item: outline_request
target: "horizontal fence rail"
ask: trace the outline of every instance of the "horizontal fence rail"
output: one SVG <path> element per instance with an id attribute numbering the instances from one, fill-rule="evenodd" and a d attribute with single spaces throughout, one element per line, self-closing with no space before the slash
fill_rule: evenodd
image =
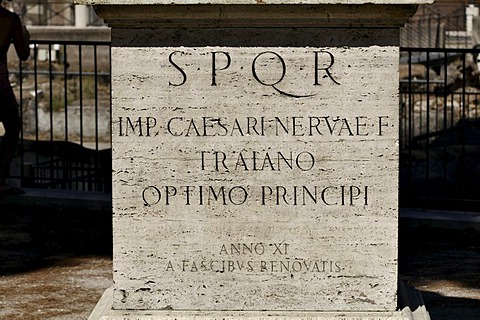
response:
<path id="1" fill-rule="evenodd" d="M 472 210 L 479 210 L 480 198 L 480 137 L 480 86 L 478 60 L 480 50 L 468 49 L 439 49 L 401 48 L 400 84 L 400 198 L 402 206 L 407 206 Z"/>
<path id="2" fill-rule="evenodd" d="M 27 62 L 19 63 L 17 67 L 10 67 L 12 83 L 19 99 L 22 127 L 19 157 L 12 173 L 12 178 L 20 179 L 22 187 L 84 191 L 111 192 L 110 107 L 111 103 L 110 84 L 110 42 L 31 41 L 31 56 Z"/>

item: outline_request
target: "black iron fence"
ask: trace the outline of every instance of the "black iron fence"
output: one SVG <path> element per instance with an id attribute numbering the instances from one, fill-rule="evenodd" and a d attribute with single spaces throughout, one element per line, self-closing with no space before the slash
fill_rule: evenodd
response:
<path id="1" fill-rule="evenodd" d="M 111 188 L 110 110 L 110 42 L 61 42 L 33 41 L 32 46 L 32 59 L 11 69 L 17 84 L 15 88 L 20 99 L 23 128 L 19 156 L 12 172 L 12 178 L 20 179 L 22 186 L 27 187 L 110 192 Z M 480 87 L 478 61 L 480 50 L 468 49 L 434 49 L 402 48 L 400 72 L 400 196 L 401 206 L 478 210 L 480 206 Z"/>
<path id="2" fill-rule="evenodd" d="M 438 208 L 447 208 L 459 210 L 480 210 L 480 89 L 478 59 L 480 51 L 471 49 L 437 49 L 403 48 L 401 52 L 400 85 L 400 172 L 400 199 L 403 206 Z"/>
<path id="3" fill-rule="evenodd" d="M 31 41 L 31 58 L 26 62 L 19 64 L 17 68 L 10 68 L 12 79 L 19 98 L 20 110 L 23 124 L 18 158 L 12 168 L 12 178 L 20 179 L 22 187 L 45 188 L 84 191 L 98 191 L 107 192 L 111 190 L 110 110 L 110 42 L 103 42 Z"/>

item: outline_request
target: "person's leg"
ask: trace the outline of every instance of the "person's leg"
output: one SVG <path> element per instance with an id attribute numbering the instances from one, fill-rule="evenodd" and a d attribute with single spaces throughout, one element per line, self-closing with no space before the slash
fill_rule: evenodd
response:
<path id="1" fill-rule="evenodd" d="M 7 93 L 2 94 L 0 105 L 0 120 L 3 124 L 5 131 L 0 147 L 0 188 L 6 189 L 6 179 L 9 173 L 10 163 L 15 153 L 17 147 L 21 125 L 21 121 L 19 115 L 18 105 L 12 91 L 11 93 L 7 92 Z"/>

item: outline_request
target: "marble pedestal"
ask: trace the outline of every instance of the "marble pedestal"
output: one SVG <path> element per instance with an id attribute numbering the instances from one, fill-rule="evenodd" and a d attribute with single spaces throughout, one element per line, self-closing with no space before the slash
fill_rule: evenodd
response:
<path id="1" fill-rule="evenodd" d="M 276 1 L 127 1 L 95 1 L 97 13 L 112 27 L 112 113 L 114 285 L 110 295 L 112 303 L 105 312 L 94 312 L 93 319 L 413 319 L 411 313 L 398 310 L 397 278 L 398 168 L 398 92 L 399 28 L 423 0 L 391 1 L 387 0 L 355 1 L 330 0 Z"/>

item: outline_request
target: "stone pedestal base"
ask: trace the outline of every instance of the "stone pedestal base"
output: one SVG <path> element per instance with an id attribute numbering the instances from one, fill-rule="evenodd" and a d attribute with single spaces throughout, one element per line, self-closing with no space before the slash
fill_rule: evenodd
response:
<path id="1" fill-rule="evenodd" d="M 113 292 L 112 288 L 108 288 L 105 292 L 92 313 L 88 320 L 240 320 L 238 319 L 246 320 L 431 320 L 423 304 L 421 297 L 415 290 L 407 292 L 407 290 L 402 290 L 410 296 L 403 301 L 410 301 L 414 300 L 415 309 L 408 306 L 401 311 L 389 312 L 299 312 L 277 311 L 177 311 L 161 310 L 155 311 L 125 310 L 112 310 Z"/>

